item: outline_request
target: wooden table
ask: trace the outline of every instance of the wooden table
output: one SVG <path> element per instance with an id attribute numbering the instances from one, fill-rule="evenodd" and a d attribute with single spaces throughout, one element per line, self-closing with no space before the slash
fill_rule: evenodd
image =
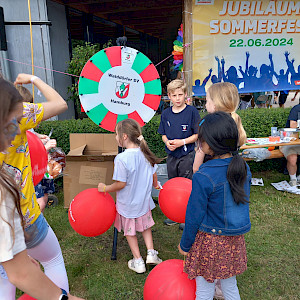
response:
<path id="1" fill-rule="evenodd" d="M 240 150 L 255 148 L 273 147 L 282 146 L 299 145 L 300 145 L 300 139 L 296 139 L 295 141 L 285 142 L 274 143 L 262 144 L 253 144 L 249 143 L 245 144 L 239 148 L 242 149 Z M 248 144 L 250 145 L 247 145 Z"/>
<path id="2" fill-rule="evenodd" d="M 300 147 L 300 139 L 298 139 L 293 141 L 287 142 L 272 143 L 264 144 L 252 144 L 248 143 L 249 145 L 244 144 L 242 147 L 240 147 L 241 150 L 257 148 L 274 147 L 282 146 L 299 145 Z M 283 153 L 278 149 L 275 149 L 270 151 L 270 155 L 267 159 L 279 158 L 284 157 Z M 243 158 L 247 161 L 251 161 L 252 159 L 244 157 Z"/>

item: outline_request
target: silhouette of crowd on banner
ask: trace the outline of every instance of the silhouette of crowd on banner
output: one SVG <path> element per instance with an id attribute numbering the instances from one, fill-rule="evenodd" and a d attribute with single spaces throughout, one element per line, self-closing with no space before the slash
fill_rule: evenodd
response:
<path id="1" fill-rule="evenodd" d="M 230 82 L 236 85 L 240 93 L 246 93 L 260 91 L 271 91 L 300 89 L 300 64 L 296 71 L 294 64 L 295 60 L 289 57 L 290 53 L 286 51 L 284 54 L 287 67 L 286 70 L 282 69 L 277 73 L 274 68 L 273 55 L 269 52 L 269 64 L 262 64 L 259 69 L 251 64 L 249 67 L 249 60 L 250 54 L 246 51 L 246 57 L 245 70 L 241 65 L 238 69 L 234 66 L 230 66 L 225 72 L 226 67 L 224 57 L 220 61 L 219 57 L 215 56 L 218 66 L 218 71 L 217 75 L 212 75 L 212 69 L 210 69 L 207 77 L 202 82 L 198 79 L 195 80 L 195 84 L 192 89 L 195 96 L 200 96 L 205 95 L 205 87 L 210 78 L 212 84 L 218 82 L 224 81 L 225 82 Z"/>

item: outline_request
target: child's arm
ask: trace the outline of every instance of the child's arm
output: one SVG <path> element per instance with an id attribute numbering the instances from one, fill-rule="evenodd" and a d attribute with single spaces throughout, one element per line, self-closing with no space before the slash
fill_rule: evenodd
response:
<path id="1" fill-rule="evenodd" d="M 27 250 L 24 250 L 15 255 L 12 259 L 1 263 L 3 266 L 11 283 L 17 287 L 21 290 L 33 297 L 37 299 L 46 300 L 55 300 L 59 299 L 62 293 L 61 289 L 52 282 L 40 269 L 32 260 L 27 254 Z M 76 297 L 68 294 L 70 300 L 82 300 L 84 299 Z"/>
<path id="2" fill-rule="evenodd" d="M 154 188 L 157 188 L 158 186 L 158 182 L 157 175 L 156 171 L 153 175 L 153 184 Z"/>
<path id="3" fill-rule="evenodd" d="M 126 182 L 117 181 L 110 185 L 106 185 L 103 183 L 99 183 L 98 186 L 98 191 L 101 192 L 114 192 L 118 191 L 122 189 L 126 186 Z"/>
<path id="4" fill-rule="evenodd" d="M 197 172 L 201 164 L 203 163 L 205 154 L 202 150 L 198 149 L 196 152 L 193 165 L 193 173 Z"/>
<path id="5" fill-rule="evenodd" d="M 153 175 L 153 185 L 155 189 L 160 190 L 162 189 L 162 185 L 161 184 L 158 180 L 157 178 L 157 174 L 156 171 Z"/>
<path id="6" fill-rule="evenodd" d="M 214 190 L 214 187 L 208 175 L 205 175 L 200 173 L 196 173 L 193 177 L 192 182 L 192 190 L 188 201 L 187 210 L 186 208 L 185 226 L 180 243 L 180 247 L 183 252 L 188 252 L 195 240 L 196 235 L 206 213 L 208 204 L 208 200 L 211 194 Z"/>
<path id="7" fill-rule="evenodd" d="M 44 111 L 43 119 L 41 120 L 46 120 L 63 112 L 68 108 L 66 101 L 51 87 L 42 80 L 41 79 L 30 74 L 19 74 L 15 80 L 15 84 L 27 84 L 31 83 L 35 85 L 41 92 L 43 94 L 47 101 L 43 103 Z"/>
<path id="8" fill-rule="evenodd" d="M 38 132 L 34 132 L 34 133 L 38 138 L 42 140 L 43 139 L 48 139 L 50 138 L 46 135 L 37 133 Z"/>

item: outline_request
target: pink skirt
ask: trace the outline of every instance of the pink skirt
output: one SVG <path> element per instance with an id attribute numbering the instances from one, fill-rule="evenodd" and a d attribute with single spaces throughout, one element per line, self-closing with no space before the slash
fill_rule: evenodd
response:
<path id="1" fill-rule="evenodd" d="M 126 218 L 117 212 L 114 225 L 116 229 L 117 229 L 120 233 L 122 229 L 124 232 L 124 236 L 135 236 L 137 231 L 138 232 L 142 232 L 149 228 L 150 228 L 155 224 L 153 219 L 152 216 L 151 210 L 149 210 L 146 214 L 140 217 L 136 218 Z"/>

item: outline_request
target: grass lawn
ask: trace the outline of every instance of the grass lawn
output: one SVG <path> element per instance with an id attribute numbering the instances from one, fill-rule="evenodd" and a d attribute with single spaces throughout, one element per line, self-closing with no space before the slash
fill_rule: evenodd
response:
<path id="1" fill-rule="evenodd" d="M 241 299 L 246 300 L 263 300 L 272 299 L 277 300 L 300 299 L 300 260 L 299 256 L 300 246 L 300 196 L 278 191 L 269 183 L 286 180 L 287 176 L 274 171 L 254 173 L 252 177 L 263 178 L 265 187 L 253 186 L 251 192 L 251 215 L 252 229 L 246 236 L 248 259 L 248 270 L 237 278 Z M 134 300 L 143 299 L 143 286 L 149 271 L 144 274 L 137 274 L 127 268 L 127 262 L 132 256 L 123 233 L 118 235 L 117 260 L 112 261 L 111 256 L 113 233 L 113 227 L 101 236 L 89 238 L 78 235 L 69 225 L 67 210 L 63 208 L 63 194 L 58 192 L 59 202 L 58 206 L 46 209 L 45 216 L 58 237 L 65 261 L 68 274 L 71 293 L 86 299 L 103 299 L 108 300 L 121 299 Z M 176 249 L 182 234 L 177 225 L 169 227 L 162 224 L 165 218 L 158 206 L 152 213 L 156 224 L 153 228 L 154 246 L 159 252 L 159 256 L 164 260 L 176 258 L 183 259 Z M 140 235 L 140 245 L 141 253 L 145 258 L 146 250 Z"/>

